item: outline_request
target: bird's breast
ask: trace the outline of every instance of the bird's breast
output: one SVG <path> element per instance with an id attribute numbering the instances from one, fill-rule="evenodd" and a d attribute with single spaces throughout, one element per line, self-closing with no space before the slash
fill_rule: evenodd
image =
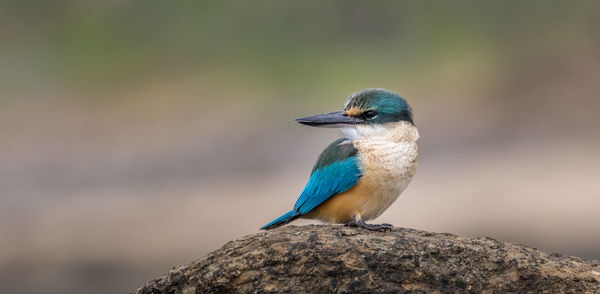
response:
<path id="1" fill-rule="evenodd" d="M 362 197 L 366 197 L 361 211 L 361 217 L 366 220 L 375 218 L 382 214 L 398 197 L 409 184 L 416 171 L 418 156 L 418 147 L 416 141 L 401 141 L 379 140 L 359 139 L 352 142 L 358 150 L 359 159 L 362 176 L 359 183 L 362 187 L 363 193 Z"/>
<path id="2" fill-rule="evenodd" d="M 353 143 L 358 150 L 360 167 L 365 177 L 375 177 L 384 180 L 388 179 L 393 181 L 405 177 L 414 175 L 416 165 L 418 158 L 418 147 L 416 142 L 396 142 L 384 141 L 362 140 L 355 140 Z"/>

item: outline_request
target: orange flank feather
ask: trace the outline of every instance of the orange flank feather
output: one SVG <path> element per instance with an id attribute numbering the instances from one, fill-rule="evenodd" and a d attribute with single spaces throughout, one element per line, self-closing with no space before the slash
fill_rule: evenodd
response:
<path id="1" fill-rule="evenodd" d="M 368 206 L 368 202 L 376 200 L 371 198 L 374 186 L 361 179 L 354 187 L 340 194 L 335 195 L 302 217 L 303 218 L 316 219 L 331 223 L 347 223 L 352 220 L 355 216 L 360 217 L 364 213 L 363 209 Z"/>

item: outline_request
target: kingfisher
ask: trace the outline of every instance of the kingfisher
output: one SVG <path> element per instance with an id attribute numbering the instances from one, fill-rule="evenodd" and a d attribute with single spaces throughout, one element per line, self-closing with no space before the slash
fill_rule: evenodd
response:
<path id="1" fill-rule="evenodd" d="M 299 218 L 314 219 L 329 223 L 341 224 L 376 231 L 385 231 L 394 228 L 391 224 L 371 224 L 364 222 L 377 218 L 395 201 L 408 185 L 416 172 L 418 157 L 418 144 L 419 134 L 413 120 L 412 110 L 407 101 L 394 92 L 385 89 L 373 88 L 353 93 L 347 99 L 342 110 L 323 114 L 299 118 L 295 120 L 302 124 L 315 127 L 340 128 L 345 137 L 336 140 L 323 150 L 313 168 L 308 182 L 297 200 L 293 209 L 260 228 L 266 230 L 279 227 Z"/>

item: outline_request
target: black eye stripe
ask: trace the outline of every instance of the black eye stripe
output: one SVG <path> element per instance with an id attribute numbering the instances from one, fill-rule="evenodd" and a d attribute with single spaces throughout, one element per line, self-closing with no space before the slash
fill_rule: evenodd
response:
<path id="1" fill-rule="evenodd" d="M 377 112 L 373 110 L 370 110 L 363 112 L 360 116 L 365 119 L 371 119 L 377 116 Z"/>

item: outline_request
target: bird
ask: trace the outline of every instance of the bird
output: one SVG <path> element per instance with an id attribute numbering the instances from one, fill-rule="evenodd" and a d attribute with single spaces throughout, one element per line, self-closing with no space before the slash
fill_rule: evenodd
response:
<path id="1" fill-rule="evenodd" d="M 365 222 L 377 218 L 396 200 L 409 184 L 415 174 L 418 163 L 418 147 L 419 133 L 414 123 L 412 109 L 405 99 L 392 91 L 380 88 L 370 88 L 351 94 L 347 99 L 342 110 L 333 112 L 299 118 L 295 121 L 308 126 L 327 128 L 339 128 L 345 136 L 334 141 L 322 151 L 313 168 L 309 180 L 296 202 L 292 210 L 263 226 L 261 230 L 270 230 L 287 224 L 299 218 L 314 219 L 328 223 L 341 224 L 351 227 L 358 227 L 373 231 L 392 231 L 393 225 L 385 223 L 381 224 L 371 224 Z"/>

